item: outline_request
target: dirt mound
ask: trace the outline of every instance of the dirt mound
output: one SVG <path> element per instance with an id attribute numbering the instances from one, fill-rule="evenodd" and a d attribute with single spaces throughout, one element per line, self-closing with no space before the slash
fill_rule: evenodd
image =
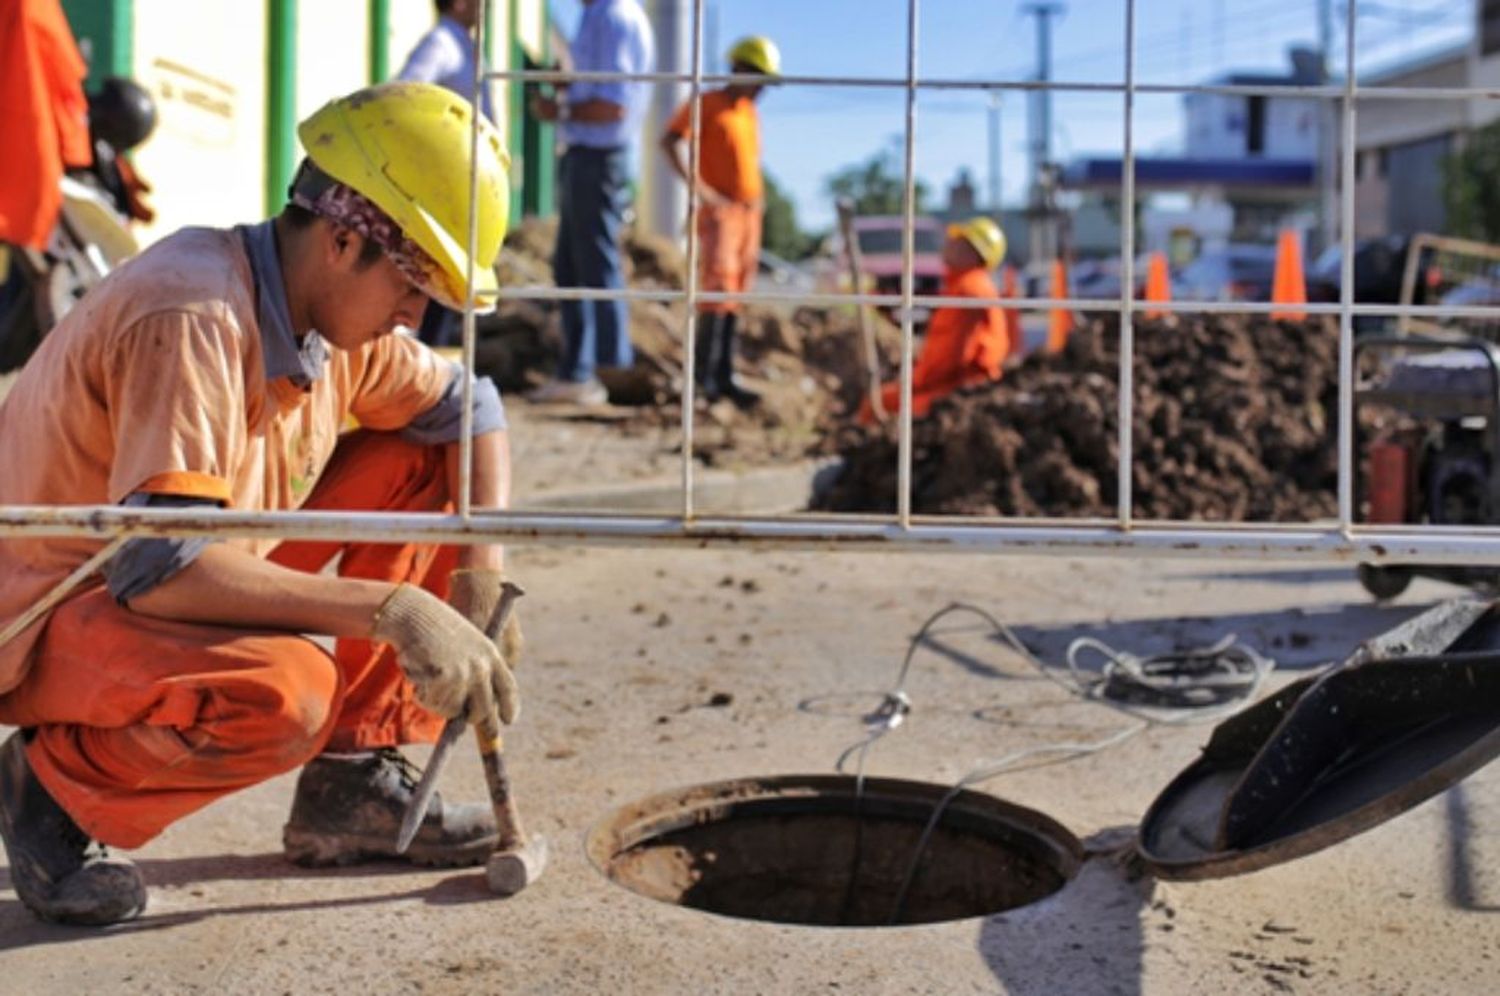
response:
<path id="1" fill-rule="evenodd" d="M 864 341 L 855 309 L 775 308 L 756 306 L 743 311 L 737 369 L 765 399 L 757 409 L 743 413 L 724 402 L 703 410 L 696 423 L 695 452 L 708 463 L 757 463 L 799 457 L 819 448 L 838 431 L 867 388 Z M 681 302 L 632 301 L 629 305 L 630 334 L 637 358 L 632 370 L 600 372 L 614 404 L 639 408 L 624 424 L 625 431 L 643 431 L 679 424 L 687 312 Z M 502 298 L 496 313 L 480 320 L 476 361 L 480 373 L 491 376 L 504 391 L 518 393 L 542 383 L 554 370 L 562 347 L 557 301 Z M 550 260 L 556 236 L 556 219 L 527 219 L 508 234 L 499 266 L 503 285 L 551 285 Z M 635 289 L 681 289 L 685 260 L 674 241 L 628 229 L 623 242 L 626 284 Z M 883 317 L 871 316 L 884 367 L 896 363 L 900 331 Z"/>
<path id="2" fill-rule="evenodd" d="M 1136 514 L 1142 518 L 1241 521 L 1298 521 L 1336 514 L 1337 335 L 1332 323 L 1276 322 L 1256 317 L 1182 315 L 1136 325 L 1133 494 Z M 1097 318 L 1073 334 L 1063 354 L 1029 358 L 1000 382 L 969 389 L 935 405 L 929 417 L 914 424 L 912 506 L 919 513 L 1030 516 L 1113 516 L 1117 503 L 1118 321 Z M 846 467 L 816 507 L 844 511 L 892 511 L 896 508 L 897 444 L 894 426 L 881 430 L 845 428 L 838 442 Z"/>

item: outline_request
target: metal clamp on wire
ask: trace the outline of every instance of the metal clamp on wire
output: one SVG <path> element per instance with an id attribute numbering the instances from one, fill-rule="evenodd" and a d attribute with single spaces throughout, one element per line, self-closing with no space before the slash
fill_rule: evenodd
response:
<path id="1" fill-rule="evenodd" d="M 861 718 L 870 732 L 888 732 L 901 725 L 905 717 L 912 709 L 911 701 L 903 689 L 886 693 L 878 707 Z"/>

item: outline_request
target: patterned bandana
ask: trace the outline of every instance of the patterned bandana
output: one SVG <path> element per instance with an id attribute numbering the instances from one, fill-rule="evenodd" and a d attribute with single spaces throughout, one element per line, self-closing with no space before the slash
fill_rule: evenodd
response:
<path id="1" fill-rule="evenodd" d="M 396 267 L 411 283 L 430 297 L 444 298 L 440 267 L 421 247 L 404 235 L 390 217 L 371 201 L 344 183 L 333 182 L 314 197 L 310 197 L 300 189 L 293 189 L 290 194 L 290 202 L 351 230 L 376 243 Z"/>

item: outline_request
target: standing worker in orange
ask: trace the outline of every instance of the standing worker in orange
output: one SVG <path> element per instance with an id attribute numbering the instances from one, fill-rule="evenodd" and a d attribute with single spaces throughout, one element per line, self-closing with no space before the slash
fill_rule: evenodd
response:
<path id="1" fill-rule="evenodd" d="M 972 308 L 940 307 L 933 312 L 921 350 L 913 364 L 912 416 L 924 417 L 934 402 L 959 388 L 998 379 L 1011 346 L 1005 313 L 998 305 L 1000 297 L 991 273 L 1003 262 L 1007 241 L 998 224 L 988 217 L 977 217 L 949 227 L 943 254 L 945 270 L 941 296 L 995 300 L 996 307 Z M 888 382 L 881 386 L 881 399 L 886 412 L 899 412 L 900 383 Z M 874 421 L 873 405 L 867 397 L 860 410 L 859 419 L 866 424 Z"/>
<path id="2" fill-rule="evenodd" d="M 113 272 L 59 322 L 0 405 L 0 504 L 436 512 L 452 506 L 458 486 L 465 372 L 394 328 L 414 325 L 430 298 L 453 308 L 494 304 L 493 264 L 508 222 L 507 155 L 493 127 L 479 121 L 477 235 L 469 256 L 472 105 L 438 85 L 391 82 L 332 101 L 298 127 L 306 153 L 281 214 L 257 225 L 178 230 Z M 137 916 L 146 904 L 145 880 L 135 864 L 96 847 L 138 848 L 174 822 L 232 792 L 302 766 L 282 840 L 291 861 L 334 865 L 394 855 L 395 837 L 415 784 L 399 744 L 434 740 L 447 717 L 465 715 L 488 734 L 516 715 L 515 629 L 492 640 L 478 625 L 498 603 L 504 552 L 497 546 L 145 537 L 130 538 L 93 574 L 0 645 L 0 722 L 21 727 L 0 746 L 0 832 L 19 899 L 41 919 L 98 926 Z M 11 537 L 0 541 L 0 631 L 10 630 L 103 546 L 90 538 Z M 490 807 L 432 801 L 408 856 L 422 864 L 482 863 L 500 840 Z M 509 448 L 499 393 L 487 379 L 473 384 L 473 507 L 504 507 L 509 499 Z M 332 655 L 302 634 L 337 636 Z M 364 428 L 340 434 L 352 415 Z M 321 571 L 337 556 L 338 576 Z"/>
<path id="3" fill-rule="evenodd" d="M 672 167 L 698 193 L 699 281 L 700 290 L 729 293 L 748 291 L 756 271 L 761 244 L 764 186 L 760 163 L 760 133 L 756 102 L 765 84 L 737 82 L 702 94 L 700 108 L 701 131 L 698 177 L 692 178 L 689 163 L 692 114 L 691 101 L 680 107 L 668 125 L 660 144 Z M 739 302 L 708 302 L 700 304 L 696 330 L 696 380 L 704 398 L 711 402 L 724 397 L 743 409 L 755 406 L 761 397 L 738 381 L 733 370 Z M 733 74 L 756 74 L 769 80 L 780 75 L 780 51 L 770 39 L 756 35 L 738 41 L 727 54 Z"/>

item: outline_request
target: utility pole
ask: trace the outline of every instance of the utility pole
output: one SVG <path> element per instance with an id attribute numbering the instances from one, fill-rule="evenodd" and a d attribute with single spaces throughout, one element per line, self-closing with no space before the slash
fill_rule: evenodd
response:
<path id="1" fill-rule="evenodd" d="M 1041 88 L 1034 91 L 1030 126 L 1031 144 L 1030 244 L 1032 261 L 1040 261 L 1056 258 L 1058 249 L 1052 207 L 1053 170 L 1051 166 L 1052 98 L 1051 90 Z M 1052 18 L 1064 13 L 1064 5 L 1056 0 L 1039 0 L 1025 6 L 1021 12 L 1037 18 L 1037 82 L 1045 84 L 1051 80 Z"/>
<path id="2" fill-rule="evenodd" d="M 669 168 L 661 155 L 642 156 L 643 163 L 637 210 L 643 229 L 674 240 L 681 234 L 687 214 L 686 189 L 679 177 Z M 693 5 L 690 0 L 647 0 L 645 8 L 656 37 L 658 69 L 663 72 L 689 72 L 692 68 Z M 688 98 L 691 89 L 688 83 L 671 83 L 653 86 L 643 128 L 645 148 L 652 148 L 679 105 Z"/>
<path id="3" fill-rule="evenodd" d="M 1003 191 L 1002 174 L 1001 116 L 1003 105 L 1003 94 L 999 91 L 991 91 L 988 112 L 989 194 L 989 207 L 997 216 L 1002 208 Z"/>
<path id="4" fill-rule="evenodd" d="M 1339 150 L 1337 103 L 1332 99 L 1320 98 L 1318 120 L 1318 149 L 1319 219 L 1320 251 L 1336 241 L 1339 234 L 1338 203 L 1337 186 Z M 1331 79 L 1333 35 L 1333 0 L 1319 0 L 1319 17 L 1320 83 L 1326 85 Z"/>

